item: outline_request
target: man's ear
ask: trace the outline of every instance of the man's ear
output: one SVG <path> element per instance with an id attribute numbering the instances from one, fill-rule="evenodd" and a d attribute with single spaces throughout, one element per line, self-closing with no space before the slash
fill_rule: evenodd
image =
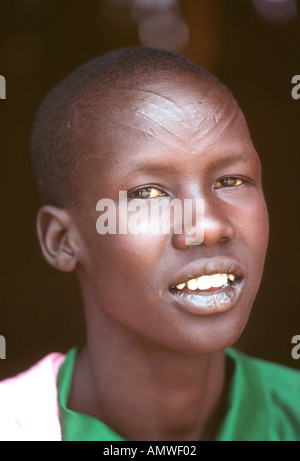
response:
<path id="1" fill-rule="evenodd" d="M 48 205 L 44 205 L 39 211 L 37 217 L 37 232 L 41 248 L 44 256 L 48 263 L 54 267 L 62 271 L 69 272 L 75 269 L 77 261 L 75 239 L 73 233 L 72 219 L 69 213 L 64 209 Z"/>

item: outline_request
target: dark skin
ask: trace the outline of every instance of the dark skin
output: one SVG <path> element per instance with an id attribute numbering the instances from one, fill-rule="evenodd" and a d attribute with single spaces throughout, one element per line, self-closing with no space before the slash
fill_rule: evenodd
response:
<path id="1" fill-rule="evenodd" d="M 90 111 L 78 115 L 78 126 L 88 141 L 86 167 L 77 184 L 80 193 L 76 204 L 67 203 L 64 209 L 44 205 L 38 215 L 38 234 L 45 257 L 56 268 L 66 271 L 76 270 L 82 290 L 87 328 L 87 343 L 77 358 L 73 383 L 68 405 L 73 410 L 89 414 L 103 421 L 128 440 L 213 440 L 225 411 L 226 388 L 229 372 L 225 370 L 224 350 L 236 341 L 246 325 L 261 279 L 268 238 L 268 218 L 261 183 L 260 161 L 252 143 L 244 117 L 231 95 L 215 82 L 173 74 L 167 82 L 157 76 L 138 88 L 115 90 L 109 98 L 104 126 L 96 103 Z M 143 190 L 144 200 L 154 200 L 162 196 L 171 198 L 203 198 L 205 203 L 204 238 L 202 245 L 187 246 L 184 234 L 148 235 L 98 235 L 95 226 L 97 218 L 96 203 L 102 197 L 110 198 L 117 203 L 119 190 L 127 190 L 130 197 L 140 197 Z M 173 286 L 202 274 L 235 271 L 236 285 L 200 294 L 192 304 L 188 293 L 182 302 L 172 291 Z"/>

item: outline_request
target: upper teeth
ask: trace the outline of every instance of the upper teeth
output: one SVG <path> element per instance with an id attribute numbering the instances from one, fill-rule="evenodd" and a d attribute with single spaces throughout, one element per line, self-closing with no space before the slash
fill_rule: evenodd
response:
<path id="1" fill-rule="evenodd" d="M 233 282 L 235 279 L 235 275 L 231 274 L 223 274 L 219 273 L 217 274 L 209 275 L 205 275 L 200 277 L 188 280 L 187 282 L 176 285 L 177 290 L 181 290 L 187 286 L 188 289 L 193 291 L 198 289 L 201 290 L 207 290 L 211 288 L 218 288 L 222 286 L 227 285 L 228 279 Z"/>

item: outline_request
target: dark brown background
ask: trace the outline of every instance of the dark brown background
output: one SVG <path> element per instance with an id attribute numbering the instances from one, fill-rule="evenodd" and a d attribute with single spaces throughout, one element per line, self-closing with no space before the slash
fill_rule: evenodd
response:
<path id="1" fill-rule="evenodd" d="M 79 290 L 74 275 L 56 272 L 43 261 L 35 233 L 35 215 L 40 203 L 36 188 L 29 156 L 30 131 L 34 114 L 44 94 L 71 70 L 91 58 L 115 48 L 140 44 L 136 25 L 130 18 L 128 11 L 113 10 L 104 14 L 103 3 L 99 0 L 0 0 L 0 74 L 5 76 L 7 84 L 7 99 L 0 102 L 1 182 L 1 289 L 0 334 L 6 337 L 7 359 L 0 361 L 0 379 L 27 367 L 47 353 L 56 350 L 63 351 L 84 341 L 84 324 Z M 300 101 L 291 98 L 291 78 L 300 72 L 300 9 L 298 4 L 298 19 L 287 23 L 275 24 L 262 19 L 254 9 L 251 0 L 181 0 L 181 12 L 189 26 L 190 41 L 182 53 L 208 68 L 225 82 L 236 96 L 246 115 L 256 147 L 262 157 L 265 193 L 269 208 L 271 228 L 269 250 L 262 284 L 247 329 L 236 346 L 250 354 L 285 364 L 300 369 L 300 362 L 291 358 L 291 338 L 300 332 L 300 306 L 298 289 L 300 285 L 299 256 L 299 209 Z"/>

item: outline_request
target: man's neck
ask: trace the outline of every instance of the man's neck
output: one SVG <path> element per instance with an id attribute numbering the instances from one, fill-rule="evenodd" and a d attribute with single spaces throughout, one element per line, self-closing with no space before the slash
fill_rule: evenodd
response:
<path id="1" fill-rule="evenodd" d="M 169 350 L 160 346 L 151 347 L 142 341 L 123 344 L 122 335 L 113 336 L 112 344 L 98 345 L 94 344 L 86 347 L 80 352 L 76 362 L 73 383 L 68 406 L 75 411 L 91 415 L 104 422 L 127 440 L 212 440 L 223 415 L 224 363 L 224 353 L 220 352 L 212 354 L 194 355 Z"/>

